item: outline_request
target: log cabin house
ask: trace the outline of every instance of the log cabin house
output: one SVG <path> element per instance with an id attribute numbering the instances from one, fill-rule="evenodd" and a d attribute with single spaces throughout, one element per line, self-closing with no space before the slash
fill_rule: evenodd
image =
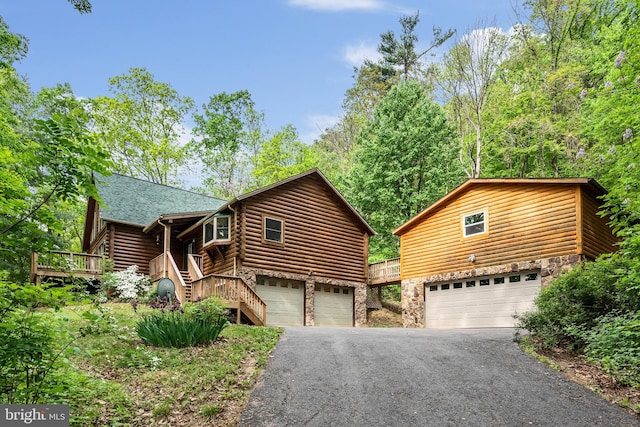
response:
<path id="1" fill-rule="evenodd" d="M 616 240 L 605 218 L 598 215 L 604 189 L 593 179 L 579 178 L 575 179 L 470 179 L 394 231 L 400 238 L 400 261 L 403 321 L 404 327 L 451 328 L 490 327 L 513 327 L 515 322 L 513 314 L 531 310 L 536 294 L 562 271 L 582 262 L 616 250 Z"/>
<path id="2" fill-rule="evenodd" d="M 89 256 L 104 256 L 112 260 L 115 272 L 135 264 L 155 281 L 166 276 L 174 282 L 178 298 L 183 301 L 192 301 L 214 294 L 227 301 L 237 314 L 237 319 L 254 324 L 328 326 L 360 326 L 366 324 L 366 306 L 368 238 L 375 233 L 319 170 L 314 169 L 225 202 L 218 199 L 117 174 L 94 177 L 101 200 L 89 199 L 84 232 L 83 249 Z M 36 276 L 49 273 L 34 268 Z"/>

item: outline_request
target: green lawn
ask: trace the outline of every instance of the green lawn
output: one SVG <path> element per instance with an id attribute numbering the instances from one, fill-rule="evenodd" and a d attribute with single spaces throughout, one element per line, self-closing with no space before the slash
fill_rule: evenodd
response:
<path id="1" fill-rule="evenodd" d="M 278 328 L 231 325 L 222 332 L 220 339 L 211 346 L 181 349 L 149 347 L 135 333 L 135 323 L 149 308 L 141 307 L 136 314 L 129 304 L 104 304 L 104 314 L 90 320 L 82 316 L 88 306 L 65 307 L 58 315 L 68 322 L 70 329 L 75 332 L 93 332 L 77 339 L 73 344 L 76 350 L 70 361 L 83 375 L 72 373 L 76 389 L 66 392 L 72 412 L 72 423 L 78 425 L 237 425 L 240 415 L 257 378 L 281 332 Z"/>

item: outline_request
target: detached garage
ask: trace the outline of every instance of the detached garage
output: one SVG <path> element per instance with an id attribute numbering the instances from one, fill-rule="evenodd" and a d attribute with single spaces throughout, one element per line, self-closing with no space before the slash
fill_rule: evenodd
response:
<path id="1" fill-rule="evenodd" d="M 617 249 L 617 241 L 605 219 L 599 215 L 602 197 L 607 192 L 595 181 L 588 178 L 561 178 L 557 179 L 470 179 L 394 231 L 400 238 L 400 261 L 403 321 L 404 327 L 454 328 L 495 327 L 513 327 L 516 322 L 512 315 L 533 309 L 538 292 L 563 271 Z"/>
<path id="2" fill-rule="evenodd" d="M 425 285 L 425 327 L 430 328 L 466 328 L 489 327 L 512 327 L 514 323 L 513 315 L 534 309 L 534 300 L 541 287 L 540 275 L 539 271 L 528 272 L 490 277 L 476 278 L 430 285 Z"/>

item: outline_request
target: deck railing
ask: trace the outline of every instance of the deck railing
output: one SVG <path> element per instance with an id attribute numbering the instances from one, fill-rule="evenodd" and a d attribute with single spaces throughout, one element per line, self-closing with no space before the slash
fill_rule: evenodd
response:
<path id="1" fill-rule="evenodd" d="M 203 264 L 203 256 L 201 255 L 193 254 L 189 254 L 189 257 L 192 258 L 197 267 L 198 267 L 199 271 L 204 271 Z"/>
<path id="2" fill-rule="evenodd" d="M 152 281 L 154 281 L 166 276 L 166 257 L 164 253 L 159 255 L 150 261 L 149 266 L 149 275 Z"/>
<path id="3" fill-rule="evenodd" d="M 383 284 L 400 282 L 400 258 L 394 258 L 375 263 L 369 264 L 369 284 Z"/>
<path id="4" fill-rule="evenodd" d="M 244 303 L 252 312 L 256 316 L 261 320 L 263 325 L 266 324 L 266 305 L 262 299 L 245 283 L 243 279 L 237 277 L 221 275 L 208 275 L 200 279 L 192 282 L 192 300 L 203 299 L 212 296 L 228 301 Z"/>
<path id="5" fill-rule="evenodd" d="M 32 281 L 39 277 L 47 276 L 52 277 L 68 277 L 72 276 L 81 277 L 101 277 L 105 272 L 105 265 L 106 258 L 102 255 L 89 254 L 59 251 L 52 251 L 43 253 L 32 253 L 31 266 Z"/>

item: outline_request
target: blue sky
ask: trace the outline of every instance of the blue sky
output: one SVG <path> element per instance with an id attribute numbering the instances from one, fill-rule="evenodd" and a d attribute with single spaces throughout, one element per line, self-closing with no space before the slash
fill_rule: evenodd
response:
<path id="1" fill-rule="evenodd" d="M 416 32 L 425 46 L 430 39 L 432 26 L 457 29 L 459 37 L 481 21 L 496 24 L 506 30 L 516 21 L 511 4 L 516 0 L 402 0 L 398 1 L 370 0 L 154 0 L 92 0 L 93 13 L 81 16 L 66 0 L 0 0 L 0 13 L 12 31 L 25 35 L 30 41 L 28 55 L 16 68 L 27 77 L 33 91 L 68 81 L 77 96 L 86 97 L 108 95 L 108 78 L 126 73 L 131 67 L 145 67 L 159 81 L 168 83 L 182 95 L 192 97 L 199 107 L 215 94 L 246 89 L 250 92 L 258 110 L 265 114 L 267 129 L 275 130 L 291 123 L 297 128 L 302 140 L 309 143 L 340 116 L 345 91 L 353 85 L 353 67 L 362 63 L 363 58 L 375 56 L 380 34 L 389 30 L 400 33 L 399 17 L 419 11 L 421 20 Z"/>

